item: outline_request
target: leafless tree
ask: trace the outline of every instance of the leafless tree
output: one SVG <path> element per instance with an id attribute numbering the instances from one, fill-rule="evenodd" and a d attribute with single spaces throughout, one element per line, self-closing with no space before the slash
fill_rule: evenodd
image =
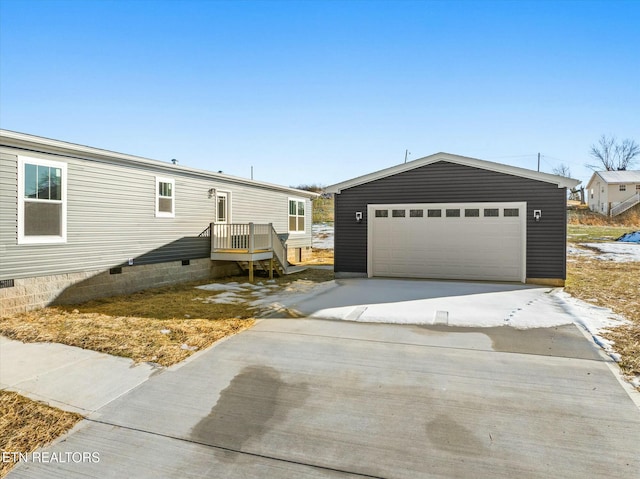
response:
<path id="1" fill-rule="evenodd" d="M 553 169 L 553 173 L 557 175 L 569 178 L 571 177 L 571 174 L 569 166 L 565 164 L 560 164 L 560 165 L 554 168 Z"/>
<path id="2" fill-rule="evenodd" d="M 640 146 L 634 140 L 628 139 L 618 142 L 614 136 L 608 137 L 603 134 L 597 144 L 591 145 L 589 154 L 596 162 L 596 164 L 587 164 L 586 166 L 594 170 L 599 170 L 603 168 L 608 171 L 623 170 L 633 166 L 636 156 L 640 155 Z"/>

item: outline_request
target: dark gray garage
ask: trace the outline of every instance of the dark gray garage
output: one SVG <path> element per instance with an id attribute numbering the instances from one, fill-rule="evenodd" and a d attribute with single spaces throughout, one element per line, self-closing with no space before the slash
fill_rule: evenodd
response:
<path id="1" fill-rule="evenodd" d="M 369 174 L 328 187 L 327 191 L 335 194 L 335 271 L 337 276 L 402 277 L 472 280 L 511 281 L 563 285 L 566 277 L 566 207 L 567 189 L 580 184 L 577 180 L 487 161 L 443 153 L 433 155 Z"/>

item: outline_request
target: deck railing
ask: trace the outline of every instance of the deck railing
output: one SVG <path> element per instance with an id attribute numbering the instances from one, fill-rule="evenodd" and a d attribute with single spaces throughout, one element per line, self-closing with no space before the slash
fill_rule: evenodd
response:
<path id="1" fill-rule="evenodd" d="M 639 203 L 640 203 L 640 192 L 634 195 L 626 200 L 612 207 L 610 211 L 611 216 L 616 216 L 620 214 Z"/>
<path id="2" fill-rule="evenodd" d="M 253 254 L 273 253 L 267 257 L 277 260 L 282 270 L 286 271 L 288 266 L 287 255 L 287 244 L 278 234 L 271 223 L 265 224 L 246 223 L 218 224 L 211 223 L 208 229 L 203 231 L 200 236 L 211 236 L 211 254 L 216 253 L 219 259 L 223 259 L 226 253 L 238 260 L 238 254 L 250 256 L 249 263 L 253 262 Z M 249 279 L 253 277 L 253 269 L 250 269 Z"/>
<path id="3" fill-rule="evenodd" d="M 249 252 L 253 252 L 257 250 L 272 250 L 271 235 L 271 224 L 259 224 L 249 223 L 247 224 L 211 224 L 211 241 L 212 251 L 227 250 L 241 250 Z"/>
<path id="4" fill-rule="evenodd" d="M 286 266 L 287 262 L 287 248 L 286 244 L 280 237 L 272 227 L 271 230 L 271 241 L 273 250 L 275 255 L 283 266 Z"/>

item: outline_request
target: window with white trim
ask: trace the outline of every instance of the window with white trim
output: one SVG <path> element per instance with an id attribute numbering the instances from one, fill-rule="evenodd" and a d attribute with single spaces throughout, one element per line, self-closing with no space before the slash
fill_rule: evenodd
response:
<path id="1" fill-rule="evenodd" d="M 619 187 L 619 191 L 626 191 L 626 185 L 624 184 L 620 184 Z"/>
<path id="2" fill-rule="evenodd" d="M 289 199 L 289 232 L 297 233 L 297 232 L 301 233 L 305 231 L 305 200 Z"/>
<path id="3" fill-rule="evenodd" d="M 176 180 L 156 177 L 156 217 L 175 217 L 175 181 Z"/>
<path id="4" fill-rule="evenodd" d="M 67 202 L 66 198 L 67 164 L 60 162 L 19 156 L 18 196 L 18 243 L 61 243 L 66 242 L 66 210 Z"/>

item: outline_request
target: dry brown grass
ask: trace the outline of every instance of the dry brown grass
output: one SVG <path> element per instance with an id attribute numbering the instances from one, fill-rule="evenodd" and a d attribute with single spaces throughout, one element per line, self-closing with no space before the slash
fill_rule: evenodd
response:
<path id="1" fill-rule="evenodd" d="M 568 225 L 610 226 L 640 227 L 640 207 L 635 207 L 622 214 L 614 217 L 610 217 L 599 214 L 583 208 L 569 211 L 568 218 Z"/>
<path id="2" fill-rule="evenodd" d="M 0 334 L 12 339 L 28 342 L 55 342 L 129 358 L 137 362 L 152 362 L 165 366 L 177 363 L 199 350 L 206 348 L 218 340 L 251 327 L 255 321 L 253 317 L 260 312 L 250 308 L 247 303 L 233 304 L 219 304 L 206 300 L 221 293 L 196 289 L 194 286 L 205 283 L 199 282 L 147 290 L 132 294 L 101 299 L 78 305 L 51 307 L 12 316 L 0 318 Z M 276 279 L 274 283 L 284 289 L 294 281 L 304 281 L 321 282 L 333 279 L 333 271 L 310 269 L 296 274 Z M 241 276 L 222 279 L 217 282 L 228 282 L 247 283 L 247 277 Z M 237 294 L 249 300 L 254 298 L 247 292 Z M 267 280 L 259 278 L 255 282 Z"/>
<path id="3" fill-rule="evenodd" d="M 596 305 L 610 308 L 630 321 L 631 325 L 615 328 L 602 335 L 615 342 L 614 348 L 622 357 L 620 364 L 623 373 L 630 375 L 640 375 L 640 303 L 639 299 L 640 283 L 640 262 L 620 263 L 599 260 L 587 257 L 571 255 L 567 264 L 568 268 L 568 276 L 565 290 L 573 296 Z"/>
<path id="4" fill-rule="evenodd" d="M 597 225 L 568 225 L 567 230 L 567 238 L 569 242 L 574 243 L 612 241 L 617 239 L 624 234 L 631 232 L 640 227 Z"/>
<path id="5" fill-rule="evenodd" d="M 303 265 L 321 265 L 326 266 L 334 264 L 334 249 L 313 249 L 311 258 L 304 262 L 298 264 Z"/>
<path id="6" fill-rule="evenodd" d="M 26 398 L 14 392 L 0 391 L 0 451 L 11 453 L 30 453 L 52 441 L 69 430 L 83 417 L 79 414 L 66 412 Z M 6 476 L 16 463 L 12 460 L 7 461 L 0 461 L 0 477 Z"/>
<path id="7" fill-rule="evenodd" d="M 244 304 L 215 304 L 202 299 L 219 293 L 194 289 L 198 282 L 144 291 L 130 295 L 107 298 L 73 306 L 52 307 L 0 319 L 0 334 L 13 339 L 29 342 L 48 341 L 70 345 L 130 358 L 137 362 L 150 361 L 166 366 L 174 364 L 220 339 L 250 327 L 255 321 L 252 317 L 256 312 Z M 74 426 L 83 417 L 77 414 L 65 412 L 28 399 L 12 392 L 0 391 L 0 451 L 28 453 L 48 443 Z M 333 271 L 310 269 L 293 275 L 276 279 L 275 283 L 284 289 L 294 281 L 321 282 L 333 279 Z M 15 464 L 11 461 L 0 464 L 0 477 L 6 475 Z M 243 276 L 223 279 L 217 282 L 230 282 L 247 283 L 247 278 Z M 190 349 L 182 349 L 185 344 Z"/>
<path id="8" fill-rule="evenodd" d="M 9 338 L 25 342 L 54 342 L 124 357 L 130 358 L 137 362 L 152 362 L 165 366 L 169 366 L 185 359 L 196 351 L 206 348 L 218 340 L 246 329 L 254 324 L 254 319 L 206 319 L 178 318 L 162 320 L 127 316 L 113 316 L 92 312 L 70 312 L 57 308 L 47 308 L 0 319 L 0 334 Z"/>

